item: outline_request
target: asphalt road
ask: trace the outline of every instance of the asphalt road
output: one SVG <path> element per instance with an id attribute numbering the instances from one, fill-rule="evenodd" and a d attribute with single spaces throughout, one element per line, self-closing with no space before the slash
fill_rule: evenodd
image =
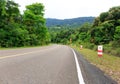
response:
<path id="1" fill-rule="evenodd" d="M 105 75 L 104 74 L 104 73 L 94 66 L 92 65 L 83 58 L 80 54 L 76 52 L 76 53 L 73 52 L 72 49 L 66 46 L 60 45 L 50 45 L 52 46 L 43 47 L 19 49 L 5 50 L 0 50 L 0 84 L 84 84 L 79 82 L 82 81 L 79 76 L 80 75 L 76 65 L 75 56 L 73 55 L 77 54 L 76 55 L 78 59 L 78 64 L 80 65 L 80 69 L 82 73 L 83 80 L 85 84 L 118 84 L 109 77 Z"/>

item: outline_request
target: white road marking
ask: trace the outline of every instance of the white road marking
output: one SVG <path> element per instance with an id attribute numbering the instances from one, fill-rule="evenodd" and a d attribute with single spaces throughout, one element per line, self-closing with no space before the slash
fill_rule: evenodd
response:
<path id="1" fill-rule="evenodd" d="M 73 52 L 76 63 L 76 65 L 78 76 L 79 84 L 85 84 L 82 74 L 79 64 L 75 51 L 72 49 L 72 53 Z"/>

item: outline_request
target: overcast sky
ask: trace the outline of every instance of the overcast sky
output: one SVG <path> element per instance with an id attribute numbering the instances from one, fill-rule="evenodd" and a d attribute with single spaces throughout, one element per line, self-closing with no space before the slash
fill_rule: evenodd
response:
<path id="1" fill-rule="evenodd" d="M 109 10 L 109 8 L 113 7 L 114 6 L 119 6 L 120 4 L 119 5 L 120 0 L 14 0 L 17 4 L 18 2 L 21 7 L 20 8 L 21 12 L 23 10 L 25 10 L 25 6 L 30 4 L 38 2 L 43 3 L 43 4 L 45 7 L 45 18 L 52 18 L 63 19 L 74 18 L 78 17 L 93 16 L 100 16 L 98 15 L 102 12 L 105 12 Z"/>

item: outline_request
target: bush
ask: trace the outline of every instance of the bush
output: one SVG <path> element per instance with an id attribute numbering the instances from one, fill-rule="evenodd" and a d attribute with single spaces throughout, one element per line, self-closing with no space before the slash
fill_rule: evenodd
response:
<path id="1" fill-rule="evenodd" d="M 85 48 L 94 49 L 94 46 L 96 45 L 89 43 L 85 43 L 83 44 Z"/>
<path id="2" fill-rule="evenodd" d="M 117 41 L 113 41 L 109 43 L 109 47 L 110 46 L 114 48 L 119 48 L 120 46 L 119 42 Z"/>
<path id="3" fill-rule="evenodd" d="M 120 58 L 120 48 L 115 47 L 117 48 L 110 46 L 112 45 L 105 45 L 104 48 L 104 53 L 111 54 L 112 55 L 119 56 Z"/>
<path id="4" fill-rule="evenodd" d="M 119 56 L 120 58 L 120 48 L 119 48 L 115 51 L 117 52 L 117 56 Z"/>
<path id="5" fill-rule="evenodd" d="M 111 50 L 110 54 L 113 55 L 117 56 L 117 51 L 115 50 Z"/>
<path id="6" fill-rule="evenodd" d="M 106 46 L 106 44 L 103 48 L 104 52 L 108 54 L 110 54 L 111 53 L 112 47 Z"/>
<path id="7" fill-rule="evenodd" d="M 97 51 L 98 46 L 94 45 L 93 50 Z"/>
<path id="8" fill-rule="evenodd" d="M 114 55 L 120 57 L 120 47 L 119 49 L 118 44 L 120 46 L 118 43 L 119 42 L 111 42 L 108 44 L 103 45 L 103 53 L 108 53 L 106 54 Z M 91 49 L 97 51 L 98 46 L 94 44 L 87 42 L 88 43 L 84 42 L 86 43 L 83 42 L 79 43 L 77 42 L 75 43 L 77 47 L 78 46 L 83 45 L 83 48 L 86 48 Z M 117 47 L 116 48 L 116 46 L 117 46 Z"/>

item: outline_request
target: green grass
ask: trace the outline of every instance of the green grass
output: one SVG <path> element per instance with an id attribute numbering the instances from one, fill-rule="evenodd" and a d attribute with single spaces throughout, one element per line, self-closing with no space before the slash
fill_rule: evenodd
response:
<path id="1" fill-rule="evenodd" d="M 38 47 L 42 47 L 40 46 L 25 46 L 21 47 L 15 47 L 3 48 L 4 47 L 0 48 L 0 50 L 5 50 L 14 49 L 18 49 L 27 48 Z"/>
<path id="2" fill-rule="evenodd" d="M 72 46 L 74 48 L 80 52 L 86 59 L 94 65 L 101 69 L 103 71 L 110 76 L 119 83 L 120 83 L 120 57 L 118 57 L 106 54 L 104 54 L 104 52 L 102 57 L 98 57 L 97 52 L 97 51 L 92 50 L 83 48 L 83 49 L 78 48 L 80 47 Z"/>
<path id="3" fill-rule="evenodd" d="M 0 50 L 7 50 L 12 49 L 16 49 L 29 48 L 34 48 L 46 46 L 53 45 L 51 44 L 46 44 L 48 45 L 43 45 L 33 46 L 29 46 L 17 47 L 12 47 L 6 48 L 0 47 Z"/>

